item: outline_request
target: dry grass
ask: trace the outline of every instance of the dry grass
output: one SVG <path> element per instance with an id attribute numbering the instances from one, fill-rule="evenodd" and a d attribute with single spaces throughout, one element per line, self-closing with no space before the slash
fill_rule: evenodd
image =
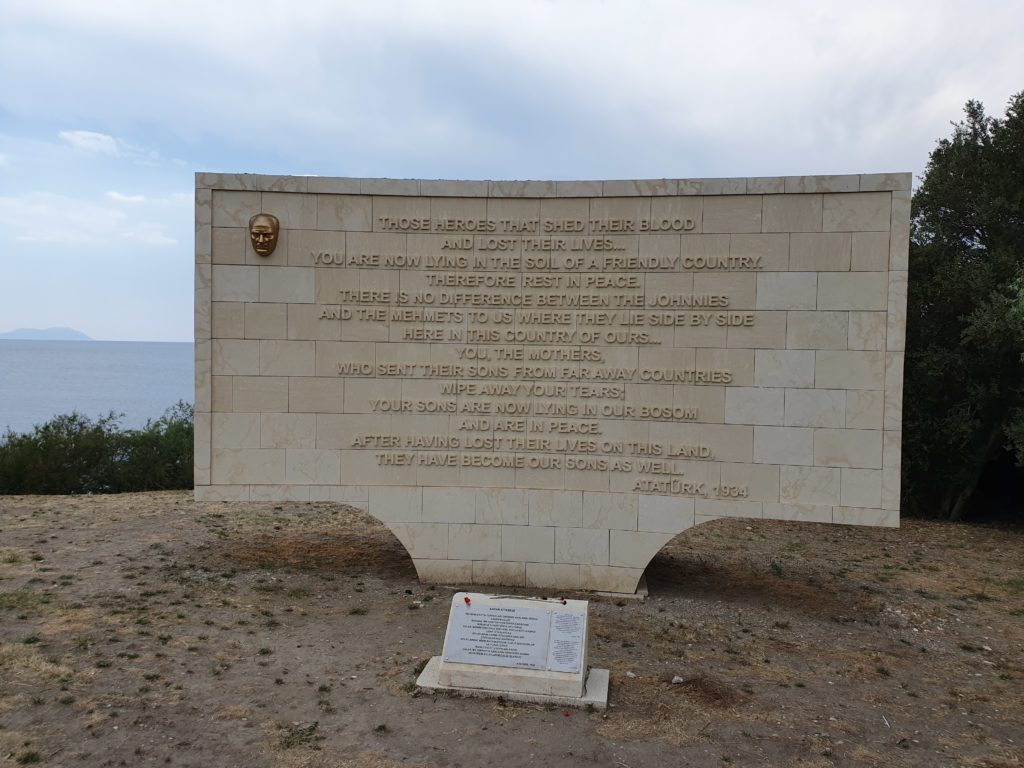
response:
<path id="1" fill-rule="evenodd" d="M 30 554 L 27 550 L 21 549 L 0 549 L 0 565 L 14 565 L 22 563 L 29 559 Z"/>
<path id="2" fill-rule="evenodd" d="M 236 705 L 222 708 L 212 715 L 214 719 L 222 721 L 227 720 L 248 720 L 253 718 L 255 713 L 253 709 L 249 707 Z"/>
<path id="3" fill-rule="evenodd" d="M 703 675 L 697 675 L 685 679 L 678 685 L 694 703 L 717 709 L 729 708 L 738 705 L 742 700 L 742 696 L 736 688 L 714 678 Z"/>
<path id="4" fill-rule="evenodd" d="M 399 542 L 392 536 L 379 535 L 369 538 L 351 534 L 308 533 L 299 535 L 264 535 L 233 541 L 221 551 L 225 560 L 240 567 L 273 570 L 286 568 L 347 573 L 354 570 L 382 575 L 386 574 L 409 577 L 415 573 L 410 560 Z"/>
<path id="5" fill-rule="evenodd" d="M 114 497 L 0 498 L 5 550 L 27 555 L 0 565 L 0 755 L 17 755 L 27 741 L 44 756 L 59 751 L 66 764 L 152 764 L 317 766 L 478 765 L 599 765 L 902 766 L 963 765 L 975 768 L 1024 768 L 1017 744 L 1024 725 L 1024 538 L 1019 531 L 907 521 L 901 530 L 848 528 L 765 521 L 721 520 L 688 531 L 667 544 L 647 572 L 651 598 L 645 603 L 591 597 L 589 663 L 612 670 L 611 710 L 594 712 L 417 694 L 409 689 L 417 661 L 440 652 L 450 593 L 418 584 L 408 556 L 387 528 L 350 506 L 325 504 L 197 504 L 184 492 Z M 319 728 L 306 739 L 301 731 L 316 720 Z"/>
<path id="6" fill-rule="evenodd" d="M 10 591 L 0 591 L 0 611 L 24 612 L 34 610 L 49 599 L 47 596 L 40 592 L 35 590 L 24 588 Z"/>
<path id="7" fill-rule="evenodd" d="M 61 678 L 71 678 L 75 672 L 72 668 L 60 662 L 44 657 L 34 645 L 14 644 L 0 642 L 0 670 L 11 675 L 17 684 L 28 685 L 44 680 L 53 680 Z"/>
<path id="8" fill-rule="evenodd" d="M 371 752 L 363 752 L 356 755 L 346 754 L 337 750 L 329 748 L 318 752 L 302 754 L 295 754 L 291 752 L 275 755 L 274 768 L 415 768 L 426 765 L 418 762 L 398 761 L 389 758 L 381 753 Z"/>

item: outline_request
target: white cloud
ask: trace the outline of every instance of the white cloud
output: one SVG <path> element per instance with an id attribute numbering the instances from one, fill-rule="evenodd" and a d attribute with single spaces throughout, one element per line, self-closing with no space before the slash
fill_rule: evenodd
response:
<path id="1" fill-rule="evenodd" d="M 49 193 L 33 193 L 17 197 L 0 197 L 0 230 L 4 236 L 23 243 L 43 243 L 76 245 L 130 242 L 151 246 L 163 246 L 176 244 L 177 240 L 167 232 L 163 224 L 133 217 L 119 209 L 76 198 Z"/>
<path id="2" fill-rule="evenodd" d="M 120 140 L 118 140 L 118 146 L 122 155 L 128 158 L 145 165 L 153 165 L 161 160 L 160 153 L 154 150 L 139 146 Z"/>
<path id="3" fill-rule="evenodd" d="M 119 157 L 121 153 L 117 139 L 108 135 L 90 131 L 76 130 L 74 131 L 60 131 L 57 136 L 74 148 L 82 151 L 111 156 Z"/>
<path id="4" fill-rule="evenodd" d="M 154 246 L 173 246 L 178 244 L 178 240 L 167 235 L 159 226 L 142 224 L 139 228 L 124 232 L 120 236 L 121 239 L 128 242 Z"/>
<path id="5" fill-rule="evenodd" d="M 671 1 L 520 0 L 512 13 L 505 4 L 454 0 L 441 5 L 390 0 L 359 4 L 312 0 L 288 11 L 286 21 L 266 35 L 266 19 L 280 14 L 280 3 L 256 0 L 244 5 L 186 0 L 171 5 L 63 0 L 40 0 L 12 8 L 7 31 L 0 29 L 0 74 L 27 71 L 4 92 L 5 109 L 15 116 L 71 115 L 94 126 L 118 125 L 118 136 L 67 131 L 94 152 L 114 153 L 141 166 L 187 155 L 205 168 L 213 157 L 224 170 L 365 175 L 513 176 L 712 175 L 922 169 L 929 151 L 968 98 L 979 98 L 996 111 L 1020 84 L 1024 52 L 1011 31 L 1024 25 L 1024 5 L 993 0 L 982 14 L 967 4 L 863 0 L 855 8 L 802 0 L 771 4 L 740 0 L 704 5 Z M 59 62 L 46 57 L 57 44 L 69 54 Z M 159 126 L 159 140 L 145 135 L 148 126 Z"/>
<path id="6" fill-rule="evenodd" d="M 1024 87 L 1023 2 L 1008 0 L 975 3 L 923 0 L 865 0 L 844 6 L 812 0 L 693 2 L 674 0 L 519 0 L 515 2 L 377 0 L 369 4 L 311 0 L 286 8 L 282 1 L 126 3 L 116 0 L 34 0 L 6 4 L 0 31 L 0 174 L 5 192 L 36 190 L 39 195 L 0 198 L 0 271 L 18 248 L 31 269 L 43 270 L 53 253 L 94 254 L 97 260 L 118 252 L 166 261 L 185 274 L 166 320 L 191 332 L 192 172 L 198 170 L 325 175 L 466 178 L 608 178 L 922 171 L 936 140 L 948 134 L 966 99 L 980 99 L 991 114 L 1001 114 L 1010 95 Z M 164 280 L 141 279 L 142 261 L 131 260 L 122 291 L 146 305 L 170 300 Z"/>
<path id="7" fill-rule="evenodd" d="M 106 194 L 108 198 L 118 203 L 135 204 L 143 203 L 146 201 L 146 197 L 141 194 L 130 195 L 121 193 L 116 191 L 108 191 Z"/>
<path id="8" fill-rule="evenodd" d="M 125 158 L 143 165 L 153 165 L 160 161 L 160 153 L 155 150 L 150 149 L 127 142 L 119 138 L 105 134 L 91 131 L 76 130 L 74 131 L 60 131 L 57 136 L 75 149 L 85 152 L 119 158 Z"/>

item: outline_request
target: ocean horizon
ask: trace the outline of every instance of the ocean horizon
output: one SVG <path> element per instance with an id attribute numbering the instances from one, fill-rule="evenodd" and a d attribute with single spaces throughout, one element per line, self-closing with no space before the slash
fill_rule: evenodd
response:
<path id="1" fill-rule="evenodd" d="M 194 402 L 194 346 L 191 342 L 73 341 L 0 339 L 0 431 L 26 432 L 58 415 L 76 412 L 93 420 L 112 413 L 124 415 L 119 424 L 127 428 L 137 428 L 158 417 L 180 400 Z"/>

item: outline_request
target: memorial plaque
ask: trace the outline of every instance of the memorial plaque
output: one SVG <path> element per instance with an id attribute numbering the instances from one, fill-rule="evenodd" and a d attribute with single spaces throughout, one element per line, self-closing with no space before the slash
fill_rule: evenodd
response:
<path id="1" fill-rule="evenodd" d="M 431 660 L 420 677 L 422 687 L 521 694 L 528 697 L 566 697 L 578 706 L 588 704 L 601 705 L 607 694 L 607 670 L 592 671 L 587 668 L 587 602 L 579 600 L 529 598 L 460 592 L 453 595 L 442 655 Z"/>
<path id="2" fill-rule="evenodd" d="M 910 174 L 594 182 L 458 182 L 198 174 L 197 178 L 196 305 L 196 495 L 200 500 L 336 501 L 360 505 L 389 526 L 410 553 L 423 581 L 633 592 L 650 558 L 673 536 L 696 524 L 726 516 L 874 525 L 898 525 L 902 386 L 910 190 Z"/>
<path id="3" fill-rule="evenodd" d="M 507 599 L 459 593 L 454 596 L 442 655 L 445 662 L 576 673 L 581 670 L 586 633 L 586 613 L 578 611 L 570 612 L 556 610 L 562 601 L 542 603 L 543 607 L 527 604 L 521 599 Z"/>
<path id="4" fill-rule="evenodd" d="M 576 613 L 567 613 L 553 612 L 551 617 L 550 642 L 548 652 L 547 670 L 570 673 L 580 672 L 586 635 L 586 616 Z"/>
<path id="5" fill-rule="evenodd" d="M 551 613 L 545 610 L 489 604 L 477 607 L 458 601 L 467 597 L 461 593 L 456 595 L 450 616 L 443 655 L 445 661 L 451 662 L 532 669 L 547 669 L 548 665 Z"/>

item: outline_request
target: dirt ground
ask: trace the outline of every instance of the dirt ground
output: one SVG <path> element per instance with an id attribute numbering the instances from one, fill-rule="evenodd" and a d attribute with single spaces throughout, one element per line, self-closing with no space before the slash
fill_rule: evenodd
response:
<path id="1" fill-rule="evenodd" d="M 418 694 L 413 682 L 422 663 L 441 649 L 452 588 L 420 586 L 406 552 L 385 528 L 354 508 L 333 504 L 198 504 L 185 491 L 105 497 L 0 497 L 0 765 L 89 766 L 299 767 L 496 766 L 966 766 L 997 768 L 1024 766 L 1024 530 L 907 521 L 900 530 L 719 519 L 674 538 L 648 568 L 649 599 L 643 602 L 591 596 L 590 663 L 611 669 L 610 710 L 597 712 Z"/>

